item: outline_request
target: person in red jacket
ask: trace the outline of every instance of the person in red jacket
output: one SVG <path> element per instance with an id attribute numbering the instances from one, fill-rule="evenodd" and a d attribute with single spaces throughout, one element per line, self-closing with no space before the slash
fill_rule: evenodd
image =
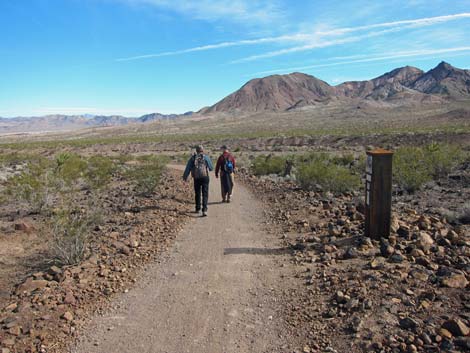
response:
<path id="1" fill-rule="evenodd" d="M 221 147 L 222 153 L 219 157 L 217 161 L 215 172 L 216 179 L 220 176 L 221 186 L 222 202 L 230 202 L 232 197 L 234 182 L 233 175 L 235 171 L 236 166 L 236 162 L 234 157 L 229 151 L 228 147 L 225 145 Z"/>

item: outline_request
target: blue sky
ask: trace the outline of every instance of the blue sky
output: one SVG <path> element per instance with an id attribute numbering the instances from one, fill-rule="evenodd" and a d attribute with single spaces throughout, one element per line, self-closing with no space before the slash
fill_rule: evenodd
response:
<path id="1" fill-rule="evenodd" d="M 0 0 L 0 116 L 9 117 L 64 113 L 118 114 L 136 116 L 151 112 L 180 113 L 213 104 L 252 78 L 299 71 L 311 74 L 332 84 L 350 80 L 370 79 L 399 66 L 412 65 L 427 70 L 444 60 L 460 68 L 470 68 L 470 0 L 401 0 L 375 1 L 353 0 L 348 1 L 226 0 L 214 1 L 158 0 Z"/>

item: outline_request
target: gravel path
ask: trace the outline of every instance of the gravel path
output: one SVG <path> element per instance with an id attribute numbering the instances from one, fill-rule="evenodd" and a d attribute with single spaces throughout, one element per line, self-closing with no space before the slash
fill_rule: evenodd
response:
<path id="1" fill-rule="evenodd" d="M 279 241 L 263 230 L 261 206 L 252 194 L 241 185 L 237 185 L 232 203 L 220 204 L 219 181 L 212 177 L 210 187 L 210 197 L 209 216 L 205 218 L 196 217 L 190 221 L 179 236 L 175 246 L 164 260 L 149 267 L 136 287 L 120 297 L 113 304 L 114 309 L 103 316 L 97 316 L 71 352 L 78 353 L 161 353 L 184 353 L 281 352 L 287 348 L 282 318 L 277 316 L 280 303 L 276 298 L 277 289 L 282 283 L 279 257 L 287 256 L 277 249 Z"/>

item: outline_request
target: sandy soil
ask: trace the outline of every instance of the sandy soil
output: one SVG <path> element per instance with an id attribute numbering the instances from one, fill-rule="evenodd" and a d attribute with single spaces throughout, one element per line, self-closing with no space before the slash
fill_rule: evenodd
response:
<path id="1" fill-rule="evenodd" d="M 116 300 L 113 310 L 102 316 L 97 316 L 71 352 L 77 353 L 132 352 L 216 353 L 227 352 L 275 352 L 286 351 L 289 346 L 287 329 L 279 311 L 281 303 L 276 294 L 281 284 L 284 290 L 290 285 L 282 278 L 289 278 L 279 263 L 288 261 L 288 252 L 281 249 L 279 240 L 263 230 L 262 208 L 253 195 L 240 185 L 236 185 L 235 197 L 231 204 L 218 203 L 220 196 L 218 179 L 211 178 L 209 216 L 205 218 L 194 217 L 180 234 L 173 249 L 164 260 L 149 267 L 136 287 Z"/>

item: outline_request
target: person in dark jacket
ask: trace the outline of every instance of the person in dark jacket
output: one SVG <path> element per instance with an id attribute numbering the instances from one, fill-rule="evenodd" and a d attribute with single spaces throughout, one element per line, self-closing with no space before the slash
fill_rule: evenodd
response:
<path id="1" fill-rule="evenodd" d="M 198 213 L 201 211 L 201 205 L 202 207 L 202 215 L 203 217 L 207 216 L 208 207 L 209 187 L 210 178 L 209 177 L 209 172 L 213 170 L 213 165 L 210 157 L 205 154 L 202 146 L 196 146 L 196 152 L 188 161 L 183 176 L 183 180 L 187 181 L 190 174 L 192 175 L 194 181 L 195 199 L 195 212 Z M 201 193 L 202 194 L 202 206 L 201 204 Z"/>
<path id="2" fill-rule="evenodd" d="M 234 180 L 233 175 L 235 171 L 236 166 L 236 162 L 234 157 L 229 151 L 228 147 L 225 145 L 221 147 L 222 153 L 219 157 L 217 161 L 215 173 L 216 178 L 220 176 L 221 186 L 222 202 L 230 202 L 232 197 L 234 184 Z"/>

